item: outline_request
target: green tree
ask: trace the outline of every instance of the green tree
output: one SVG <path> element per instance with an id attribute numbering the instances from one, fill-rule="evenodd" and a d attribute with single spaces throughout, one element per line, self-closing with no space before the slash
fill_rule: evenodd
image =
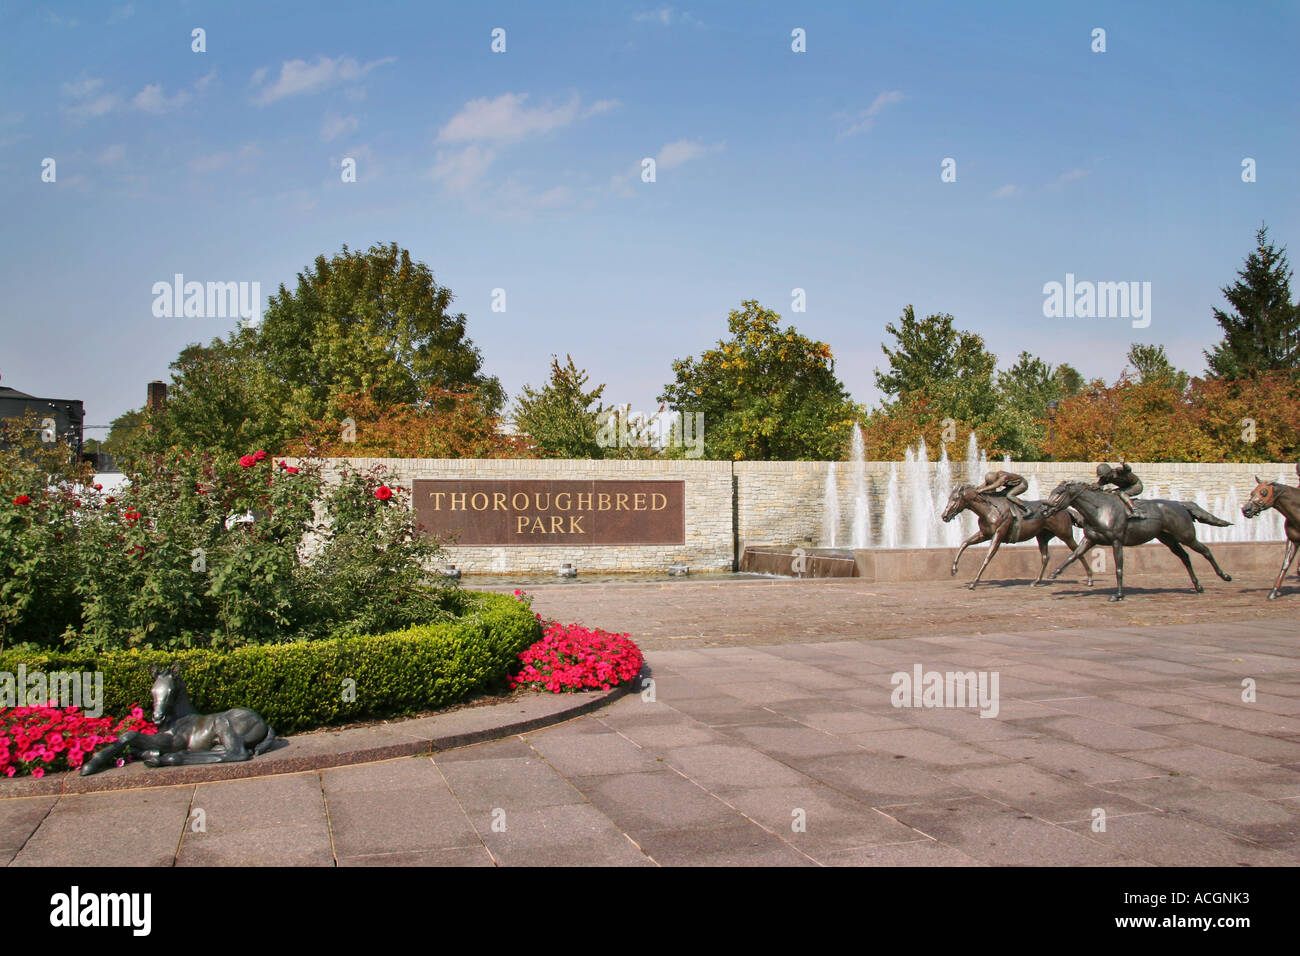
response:
<path id="1" fill-rule="evenodd" d="M 1054 375 L 1060 385 L 1063 397 L 1071 397 L 1078 394 L 1083 389 L 1085 381 L 1081 373 L 1068 363 L 1063 363 L 1056 368 Z"/>
<path id="2" fill-rule="evenodd" d="M 577 368 L 569 354 L 566 364 L 561 366 L 556 357 L 552 357 L 550 380 L 546 386 L 536 390 L 526 384 L 515 402 L 512 419 L 517 429 L 529 439 L 543 457 L 581 459 L 596 459 L 607 457 L 608 451 L 598 443 L 598 435 L 606 411 L 598 401 L 605 388 L 603 384 L 589 391 L 584 390 L 589 378 L 586 371 Z"/>
<path id="3" fill-rule="evenodd" d="M 889 360 L 889 371 L 875 373 L 877 387 L 894 401 L 917 395 L 926 396 L 935 415 L 976 423 L 990 420 L 994 415 L 997 396 L 994 385 L 995 356 L 986 349 L 982 337 L 975 333 L 955 329 L 955 318 L 949 314 L 934 314 L 918 320 L 910 303 L 904 310 L 898 324 L 889 323 L 885 330 L 896 339 L 896 347 L 880 346 Z"/>
<path id="4" fill-rule="evenodd" d="M 1292 274 L 1284 249 L 1278 249 L 1268 240 L 1267 227 L 1261 226 L 1256 235 L 1257 246 L 1247 259 L 1236 283 L 1221 290 L 1232 309 L 1231 314 L 1215 307 L 1214 315 L 1224 334 L 1222 342 L 1205 353 L 1210 376 L 1223 379 L 1251 377 L 1262 371 L 1300 368 L 1300 306 L 1292 303 L 1289 282 Z"/>
<path id="5" fill-rule="evenodd" d="M 366 254 L 344 249 L 330 260 L 320 255 L 311 270 L 299 273 L 297 291 L 289 292 L 283 284 L 272 298 L 251 347 L 270 379 L 283 384 L 276 403 L 293 422 L 316 420 L 341 412 L 332 401 L 338 395 L 366 392 L 379 404 L 416 403 L 430 386 L 451 391 L 474 389 L 482 395 L 492 413 L 499 412 L 505 400 L 498 379 L 483 374 L 481 353 L 466 334 L 466 315 L 451 312 L 452 292 L 436 283 L 431 270 L 395 244 L 373 246 Z"/>
<path id="6" fill-rule="evenodd" d="M 865 410 L 853 402 L 833 371 L 833 358 L 829 346 L 800 335 L 793 326 L 780 328 L 781 315 L 761 307 L 756 300 L 746 300 L 728 315 L 729 337 L 699 356 L 673 361 L 674 382 L 667 384 L 659 398 L 675 412 L 703 414 L 704 457 L 757 460 L 815 460 L 841 457 L 854 420 L 863 416 Z"/>
<path id="7" fill-rule="evenodd" d="M 1046 419 L 1048 403 L 1066 397 L 1061 378 L 1052 366 L 1022 350 L 1016 363 L 1004 372 L 998 373 L 998 406 L 995 419 L 1000 438 L 998 444 L 1017 461 L 1040 460 L 1047 435 Z"/>
<path id="8" fill-rule="evenodd" d="M 1140 384 L 1163 384 L 1180 394 L 1184 392 L 1189 382 L 1189 376 L 1186 372 L 1176 369 L 1170 361 L 1162 345 L 1133 343 L 1127 355 L 1127 362 L 1133 369 Z"/>

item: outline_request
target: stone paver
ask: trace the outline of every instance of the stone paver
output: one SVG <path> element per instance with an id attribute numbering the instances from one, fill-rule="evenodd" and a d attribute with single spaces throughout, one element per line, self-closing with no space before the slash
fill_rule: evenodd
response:
<path id="1" fill-rule="evenodd" d="M 1200 597 L 1147 582 L 1121 610 L 1105 604 L 1103 592 L 1036 592 L 1018 610 L 1008 589 L 943 594 L 944 602 L 922 600 L 915 590 L 828 582 L 775 586 L 589 586 L 548 590 L 540 610 L 619 630 L 649 629 L 647 664 L 653 687 L 569 722 L 447 752 L 273 776 L 125 791 L 0 798 L 0 865 L 392 865 L 396 866 L 867 865 L 1300 865 L 1300 627 L 1276 610 L 1249 603 L 1228 586 Z M 910 674 L 918 664 L 926 672 L 998 671 L 997 716 L 981 717 L 978 707 L 895 707 L 894 673 Z M 1086 623 L 1071 609 L 1053 627 L 1045 611 L 1086 604 Z M 1254 679 L 1255 700 L 1243 699 L 1244 678 Z M 562 613 L 544 603 L 573 597 Z M 965 613 L 963 631 L 948 612 Z"/>

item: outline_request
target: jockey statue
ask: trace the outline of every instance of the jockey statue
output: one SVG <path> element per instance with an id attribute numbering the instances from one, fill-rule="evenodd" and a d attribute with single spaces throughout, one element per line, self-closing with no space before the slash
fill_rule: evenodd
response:
<path id="1" fill-rule="evenodd" d="M 1123 501 L 1130 517 L 1136 516 L 1137 512 L 1132 498 L 1139 496 L 1143 489 L 1142 483 L 1125 459 L 1121 459 L 1120 464 L 1117 468 L 1105 463 L 1097 466 L 1098 481 L 1091 487 L 1097 490 L 1107 490 L 1106 486 L 1112 486 L 1116 495 Z"/>

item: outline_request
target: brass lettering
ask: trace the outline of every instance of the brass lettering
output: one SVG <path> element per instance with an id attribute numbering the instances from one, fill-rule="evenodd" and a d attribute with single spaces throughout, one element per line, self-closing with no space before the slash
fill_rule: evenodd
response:
<path id="1" fill-rule="evenodd" d="M 434 499 L 435 503 L 435 510 L 441 510 L 441 498 L 445 496 L 446 492 L 432 492 L 431 495 Z"/>
<path id="2" fill-rule="evenodd" d="M 481 491 L 473 494 L 470 498 L 470 504 L 473 510 L 480 511 L 486 510 L 488 501 L 487 495 Z M 482 499 L 482 505 L 478 504 L 479 499 Z"/>
<path id="3" fill-rule="evenodd" d="M 616 497 L 616 510 L 627 510 L 627 501 L 629 496 L 624 493 L 618 493 Z"/>
<path id="4" fill-rule="evenodd" d="M 550 508 L 550 501 L 551 497 L 550 493 L 545 493 L 546 502 L 545 506 L 541 503 L 542 493 L 538 492 L 534 496 L 536 510 L 543 511 L 548 511 Z"/>
<path id="5" fill-rule="evenodd" d="M 606 511 L 610 509 L 611 499 L 610 495 L 606 493 L 599 493 L 597 497 L 598 503 L 598 510 L 602 511 Z"/>
<path id="6" fill-rule="evenodd" d="M 525 527 L 530 519 L 525 515 L 519 515 L 516 519 L 516 534 L 520 534 L 524 533 Z"/>
<path id="7" fill-rule="evenodd" d="M 493 510 L 506 510 L 506 495 L 502 492 L 493 492 Z"/>
<path id="8" fill-rule="evenodd" d="M 652 510 L 656 511 L 665 509 L 667 504 L 667 500 L 665 495 L 658 493 L 654 493 L 652 496 Z M 655 504 L 656 499 L 663 504 Z"/>
<path id="9" fill-rule="evenodd" d="M 459 493 L 450 493 L 450 510 L 465 510 L 465 505 L 466 493 L 463 492 Z M 459 506 L 457 503 L 457 499 L 459 499 Z"/>
<path id="10" fill-rule="evenodd" d="M 528 494 L 521 492 L 516 492 L 511 498 L 511 507 L 517 511 L 528 509 Z M 522 497 L 524 500 L 522 504 L 521 504 L 518 499 Z"/>
<path id="11" fill-rule="evenodd" d="M 646 510 L 645 503 L 646 494 L 642 493 L 637 493 L 633 495 L 634 505 L 634 510 L 640 511 L 642 510 Z"/>
<path id="12" fill-rule="evenodd" d="M 557 493 L 555 497 L 555 505 L 557 510 L 566 511 L 570 510 L 570 505 L 571 497 L 569 493 L 566 492 L 562 493 Z M 561 503 L 562 498 L 564 503 L 562 505 Z"/>
<path id="13" fill-rule="evenodd" d="M 530 528 L 530 534 L 537 533 L 546 533 L 546 528 L 541 518 L 542 517 L 536 517 L 533 522 L 533 524 Z"/>
<path id="14" fill-rule="evenodd" d="M 563 516 L 557 515 L 553 515 L 549 517 L 551 526 L 550 533 L 555 534 L 560 534 L 564 533 L 563 524 Z"/>
<path id="15" fill-rule="evenodd" d="M 582 511 L 590 511 L 593 507 L 593 493 L 577 493 L 577 510 Z"/>
<path id="16" fill-rule="evenodd" d="M 585 532 L 580 523 L 584 515 L 570 515 L 569 518 L 569 534 L 578 533 L 580 534 Z"/>

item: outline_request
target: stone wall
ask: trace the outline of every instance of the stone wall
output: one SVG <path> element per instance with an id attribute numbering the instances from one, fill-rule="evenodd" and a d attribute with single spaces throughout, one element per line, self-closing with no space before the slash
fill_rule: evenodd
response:
<path id="1" fill-rule="evenodd" d="M 467 574 L 521 571 L 553 572 L 563 563 L 572 563 L 582 572 L 605 571 L 640 571 L 664 573 L 673 563 L 682 562 L 695 571 L 732 570 L 734 560 L 731 464 L 724 461 L 635 461 L 543 460 L 349 459 L 353 467 L 364 469 L 382 463 L 394 482 L 409 486 L 412 479 L 428 479 L 671 480 L 684 480 L 685 510 L 685 542 L 680 545 L 618 546 L 448 547 L 449 561 Z"/>
<path id="2" fill-rule="evenodd" d="M 406 484 L 417 478 L 681 480 L 685 482 L 685 544 L 665 546 L 450 547 L 448 561 L 469 574 L 520 571 L 553 572 L 561 563 L 572 563 L 581 571 L 636 571 L 661 573 L 678 561 L 697 571 L 730 570 L 747 545 L 816 546 L 828 544 L 830 532 L 823 517 L 829 462 L 507 460 L 350 459 L 354 468 L 385 464 L 394 482 Z M 1296 484 L 1295 464 L 1133 464 L 1146 486 L 1145 495 L 1195 500 L 1201 495 L 1212 511 L 1245 526 L 1240 510 L 1254 485 L 1254 476 Z M 871 518 L 871 546 L 880 546 L 891 472 L 896 476 L 901 511 L 908 513 L 912 502 L 904 463 L 865 462 L 863 468 Z M 1008 468 L 1024 475 L 1043 498 L 1060 480 L 1095 478 L 1095 463 L 1067 462 L 1012 463 Z M 835 531 L 837 546 L 849 547 L 854 508 L 853 464 L 841 461 L 834 464 L 840 520 Z M 937 462 L 912 466 L 930 488 L 935 487 Z M 963 460 L 950 464 L 952 484 L 970 480 Z M 1213 529 L 1197 526 L 1203 540 L 1212 540 Z"/>

